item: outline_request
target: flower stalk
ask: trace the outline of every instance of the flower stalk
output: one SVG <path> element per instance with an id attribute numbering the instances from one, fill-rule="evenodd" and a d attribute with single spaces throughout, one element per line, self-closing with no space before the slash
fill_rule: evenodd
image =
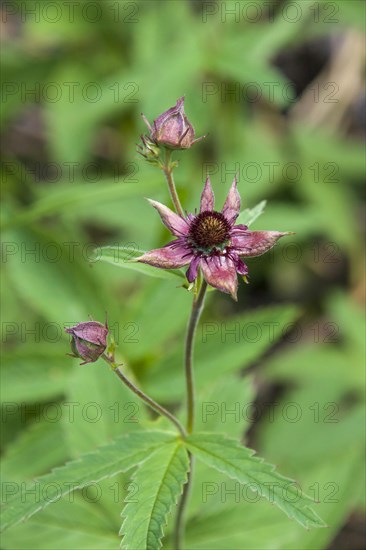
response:
<path id="1" fill-rule="evenodd" d="M 187 401 L 187 432 L 192 433 L 194 425 L 195 403 L 194 377 L 193 368 L 193 354 L 195 335 L 198 324 L 204 305 L 205 298 L 207 290 L 207 284 L 205 280 L 202 280 L 198 293 L 193 302 L 192 308 L 187 330 L 185 350 L 185 367 L 186 379 Z"/>
<path id="2" fill-rule="evenodd" d="M 184 212 L 177 192 L 174 180 L 173 173 L 174 163 L 171 162 L 171 156 L 172 152 L 170 149 L 166 149 L 165 159 L 165 163 L 161 167 L 167 181 L 168 186 L 171 198 L 175 209 L 178 215 L 182 217 L 184 216 Z"/>
<path id="3" fill-rule="evenodd" d="M 205 298 L 208 286 L 205 280 L 202 278 L 199 290 L 194 299 L 188 324 L 185 349 L 185 367 L 186 381 L 187 403 L 187 430 L 188 434 L 193 433 L 195 410 L 195 390 L 193 364 L 193 354 L 195 337 L 197 328 L 204 306 Z M 185 520 L 185 514 L 189 498 L 189 494 L 192 487 L 194 459 L 190 452 L 189 454 L 190 466 L 187 482 L 184 487 L 183 492 L 178 507 L 174 532 L 174 549 L 181 550 L 183 541 Z"/>
<path id="4" fill-rule="evenodd" d="M 189 452 L 190 470 L 189 468 L 187 483 L 184 485 L 182 495 L 178 505 L 177 513 L 175 522 L 174 535 L 174 546 L 175 550 L 182 550 L 183 546 L 184 535 L 185 529 L 185 515 L 189 498 L 190 493 L 192 486 L 193 477 L 194 459 L 193 455 Z"/>
<path id="5" fill-rule="evenodd" d="M 131 382 L 120 369 L 118 365 L 115 362 L 113 358 L 103 353 L 102 357 L 112 369 L 124 384 L 142 400 L 144 401 L 147 406 L 153 410 L 158 414 L 166 417 L 169 421 L 173 423 L 180 433 L 183 438 L 187 437 L 186 436 L 186 432 L 184 428 L 177 418 L 171 413 L 166 409 L 151 398 L 140 389 Z"/>
<path id="6" fill-rule="evenodd" d="M 235 177 L 221 210 L 216 209 L 214 192 L 208 176 L 201 195 L 199 208 L 190 213 L 183 209 L 174 181 L 173 172 L 178 163 L 172 160 L 172 151 L 188 149 L 206 136 L 195 138 L 195 131 L 184 110 L 184 96 L 177 100 L 176 105 L 164 112 L 151 123 L 142 115 L 150 134 L 141 136 L 141 141 L 136 150 L 147 162 L 161 170 L 165 177 L 175 211 L 154 200 L 148 200 L 158 212 L 164 225 L 169 229 L 174 239 L 161 248 L 148 251 L 133 260 L 161 269 L 179 269 L 186 267 L 186 283 L 184 287 L 195 291 L 186 333 L 184 363 L 186 386 L 186 427 L 174 415 L 146 394 L 131 381 L 115 361 L 114 344 L 107 346 L 108 326 L 92 320 L 66 329 L 71 338 L 72 356 L 83 360 L 83 364 L 92 363 L 102 357 L 122 382 L 151 409 L 171 422 L 184 440 L 193 431 L 195 420 L 195 386 L 193 365 L 195 340 L 198 325 L 204 306 L 208 286 L 230 295 L 237 301 L 238 275 L 247 282 L 248 268 L 243 259 L 262 255 L 272 248 L 280 238 L 292 233 L 275 231 L 250 231 L 246 225 L 237 223 L 241 208 L 241 199 Z M 183 550 L 185 519 L 193 475 L 194 457 L 188 452 L 190 467 L 177 509 L 173 538 L 175 550 Z"/>

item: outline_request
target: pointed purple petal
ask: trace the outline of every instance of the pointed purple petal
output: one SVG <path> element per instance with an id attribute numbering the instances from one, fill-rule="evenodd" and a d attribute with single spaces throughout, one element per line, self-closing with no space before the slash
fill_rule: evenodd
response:
<path id="1" fill-rule="evenodd" d="M 235 265 L 237 273 L 243 276 L 247 275 L 249 271 L 247 265 L 238 257 L 236 258 L 235 259 Z"/>
<path id="2" fill-rule="evenodd" d="M 177 101 L 175 107 L 176 110 L 182 112 L 180 113 L 184 113 L 184 106 L 185 96 L 181 96 Z"/>
<path id="3" fill-rule="evenodd" d="M 190 148 L 194 139 L 195 132 L 193 127 L 190 123 L 185 115 L 183 117 L 183 125 L 182 134 L 178 142 L 178 148 Z"/>
<path id="4" fill-rule="evenodd" d="M 189 233 L 189 226 L 186 220 L 182 218 L 177 214 L 164 205 L 154 200 L 148 199 L 149 202 L 159 213 L 163 222 L 173 235 L 180 237 Z"/>
<path id="5" fill-rule="evenodd" d="M 238 255 L 246 257 L 258 256 L 263 254 L 272 248 L 281 237 L 292 234 L 287 232 L 267 231 L 239 231 L 237 234 L 234 230 L 234 234 L 231 239 L 231 246 Z"/>
<path id="6" fill-rule="evenodd" d="M 199 256 L 195 256 L 192 260 L 190 264 L 186 274 L 187 279 L 191 284 L 197 277 L 199 264 L 200 264 L 201 259 Z"/>
<path id="7" fill-rule="evenodd" d="M 108 334 L 108 328 L 104 325 L 96 321 L 90 321 L 88 322 L 80 323 L 74 327 L 69 328 L 65 329 L 67 333 L 86 341 L 98 345 L 106 345 L 106 338 Z"/>
<path id="8" fill-rule="evenodd" d="M 240 196 L 237 189 L 237 181 L 236 176 L 234 179 L 222 211 L 223 214 L 227 219 L 230 223 L 233 223 L 239 215 L 241 202 Z"/>
<path id="9" fill-rule="evenodd" d="M 230 258 L 221 256 L 222 257 L 217 257 L 209 257 L 201 261 L 201 268 L 205 279 L 207 283 L 221 291 L 230 294 L 234 300 L 237 300 L 237 293 L 238 283 L 236 269 L 234 263 Z"/>
<path id="10" fill-rule="evenodd" d="M 186 130 L 183 116 L 178 113 L 165 121 L 163 126 L 157 128 L 155 137 L 160 143 L 165 144 L 172 147 L 179 147 L 181 141 L 185 142 L 187 138 L 188 129 Z M 189 142 L 191 141 L 189 138 Z"/>
<path id="11" fill-rule="evenodd" d="M 105 346 L 95 344 L 91 343 L 86 343 L 83 339 L 75 338 L 75 346 L 79 355 L 84 361 L 81 365 L 89 363 L 94 362 L 103 354 L 105 350 Z"/>
<path id="12" fill-rule="evenodd" d="M 244 231 L 248 230 L 248 226 L 243 224 L 237 224 L 239 225 L 235 225 L 232 229 L 233 232 L 240 231 Z"/>
<path id="13" fill-rule="evenodd" d="M 184 112 L 184 96 L 177 100 L 176 105 L 170 108 L 166 111 L 161 114 L 158 118 L 154 120 L 154 126 L 157 128 L 163 124 L 166 120 L 175 115 L 179 114 L 183 116 Z"/>
<path id="14" fill-rule="evenodd" d="M 214 209 L 214 202 L 215 200 L 213 190 L 211 184 L 210 178 L 211 177 L 207 176 L 204 188 L 201 197 L 200 208 L 200 212 L 209 211 L 213 211 Z"/>
<path id="15" fill-rule="evenodd" d="M 191 260 L 193 256 L 189 249 L 181 245 L 177 241 L 173 241 L 164 247 L 159 249 L 155 249 L 148 252 L 137 258 L 136 261 L 160 268 L 165 269 L 173 269 L 180 268 L 188 264 Z"/>

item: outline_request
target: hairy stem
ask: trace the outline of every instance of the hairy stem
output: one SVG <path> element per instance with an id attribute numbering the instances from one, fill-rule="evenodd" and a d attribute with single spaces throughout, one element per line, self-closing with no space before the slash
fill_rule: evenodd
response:
<path id="1" fill-rule="evenodd" d="M 205 280 L 202 280 L 201 286 L 197 296 L 193 303 L 187 330 L 185 353 L 185 367 L 187 395 L 187 432 L 192 433 L 194 424 L 195 400 L 193 366 L 193 352 L 194 342 L 197 326 L 203 309 L 205 297 L 207 289 L 207 284 Z M 188 501 L 189 494 L 192 483 L 193 471 L 193 458 L 190 453 L 190 469 L 187 482 L 184 487 L 182 495 L 178 507 L 175 525 L 174 538 L 175 550 L 181 550 L 183 542 L 185 519 L 184 517 Z"/>
<path id="2" fill-rule="evenodd" d="M 187 432 L 192 434 L 194 422 L 195 404 L 194 385 L 193 362 L 193 352 L 194 342 L 197 326 L 203 309 L 205 297 L 207 289 L 207 284 L 205 280 L 203 280 L 198 294 L 193 303 L 187 330 L 185 352 L 185 368 L 186 378 L 187 400 Z"/>
<path id="3" fill-rule="evenodd" d="M 113 361 L 107 355 L 103 354 L 102 357 L 110 366 L 116 374 L 128 388 L 132 391 L 141 399 L 152 409 L 160 415 L 164 416 L 170 420 L 180 432 L 183 438 L 187 437 L 186 436 L 186 432 L 184 428 L 176 417 L 166 409 L 151 398 L 147 395 L 130 381 Z"/>
<path id="4" fill-rule="evenodd" d="M 174 537 L 174 550 L 182 550 L 183 546 L 184 533 L 185 523 L 185 513 L 188 502 L 190 491 L 192 486 L 193 472 L 194 462 L 194 458 L 191 453 L 189 453 L 190 469 L 188 475 L 187 483 L 184 486 L 183 491 L 178 507 L 177 514 L 175 522 Z"/>
<path id="5" fill-rule="evenodd" d="M 166 149 L 165 163 L 162 167 L 165 176 L 168 184 L 169 192 L 176 211 L 181 217 L 184 217 L 184 213 L 176 188 L 173 175 L 173 168 L 170 161 L 171 159 L 172 150 Z"/>

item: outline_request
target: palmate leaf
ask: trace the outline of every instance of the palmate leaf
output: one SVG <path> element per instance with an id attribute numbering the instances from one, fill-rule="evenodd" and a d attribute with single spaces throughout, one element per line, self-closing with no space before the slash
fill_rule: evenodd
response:
<path id="1" fill-rule="evenodd" d="M 273 465 L 266 463 L 260 458 L 254 456 L 254 451 L 243 446 L 237 441 L 221 434 L 209 433 L 198 433 L 187 437 L 187 448 L 202 461 L 208 465 L 249 487 L 260 496 L 265 498 L 285 512 L 289 518 L 294 519 L 306 528 L 315 527 L 325 527 L 324 523 L 309 505 L 314 500 L 303 494 L 299 486 L 292 480 L 277 473 Z"/>
<path id="2" fill-rule="evenodd" d="M 125 519 L 120 532 L 123 536 L 122 546 L 123 550 L 158 550 L 161 546 L 161 540 L 164 534 L 163 529 L 166 524 L 168 515 L 182 493 L 189 469 L 189 460 L 187 451 L 181 441 L 177 440 L 163 447 L 154 453 L 141 465 L 133 476 L 132 481 L 136 486 L 136 493 L 126 505 L 122 513 Z"/>
<path id="3" fill-rule="evenodd" d="M 144 254 L 144 251 L 122 246 L 109 246 L 98 249 L 96 252 L 97 259 L 125 269 L 130 269 L 154 277 L 171 280 L 183 284 L 185 277 L 183 271 L 176 269 L 162 269 L 138 262 L 135 261 L 136 258 Z"/>
<path id="4" fill-rule="evenodd" d="M 2 513 L 1 529 L 3 530 L 19 522 L 28 518 L 48 505 L 78 488 L 82 488 L 92 483 L 128 470 L 136 466 L 148 457 L 156 448 L 163 448 L 164 444 L 174 441 L 176 435 L 165 432 L 154 431 L 156 432 L 142 432 L 126 435 L 118 438 L 111 444 L 101 447 L 95 451 L 84 455 L 77 460 L 68 463 L 62 467 L 54 469 L 51 473 L 36 479 L 33 485 L 25 489 L 23 485 L 19 485 L 17 493 L 8 499 Z"/>

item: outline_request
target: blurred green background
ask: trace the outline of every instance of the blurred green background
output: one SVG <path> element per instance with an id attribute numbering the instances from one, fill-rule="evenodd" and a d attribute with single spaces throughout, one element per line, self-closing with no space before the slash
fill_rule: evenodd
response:
<path id="1" fill-rule="evenodd" d="M 192 296 L 173 281 L 150 277 L 100 261 L 97 247 L 118 244 L 138 251 L 167 243 L 168 233 L 144 198 L 149 197 L 171 204 L 162 175 L 135 153 L 140 134 L 145 132 L 141 111 L 152 121 L 184 94 L 186 111 L 198 135 L 210 133 L 204 142 L 177 154 L 176 183 L 186 209 L 194 212 L 207 172 L 210 176 L 220 206 L 236 171 L 244 209 L 267 199 L 266 210 L 252 228 L 297 232 L 264 257 L 249 261 L 250 285 L 241 284 L 237 305 L 227 295 L 211 292 L 197 340 L 196 378 L 201 403 L 197 408 L 197 426 L 239 436 L 285 474 L 294 477 L 306 492 L 321 502 L 315 508 L 330 527 L 308 533 L 268 505 L 225 494 L 233 487 L 211 471 L 198 468 L 189 514 L 187 549 L 360 549 L 366 544 L 362 524 L 365 500 L 363 472 L 364 424 L 364 364 L 363 205 L 365 109 L 364 70 L 364 36 L 365 4 L 360 1 L 150 1 L 88 0 L 1 2 L 2 94 L 1 124 L 2 154 L 2 430 L 4 501 L 11 482 L 26 481 L 152 419 L 101 363 L 79 368 L 78 361 L 64 357 L 70 348 L 62 327 L 92 318 L 103 322 L 106 310 L 121 360 L 129 365 L 141 385 L 156 399 L 176 410 L 183 396 L 182 339 Z M 76 494 L 74 502 L 61 501 L 3 536 L 2 549 L 117 548 L 127 477 Z M 217 494 L 203 499 L 203 487 L 205 483 L 217 483 Z M 212 415 L 204 415 L 207 402 L 215 404 Z"/>

